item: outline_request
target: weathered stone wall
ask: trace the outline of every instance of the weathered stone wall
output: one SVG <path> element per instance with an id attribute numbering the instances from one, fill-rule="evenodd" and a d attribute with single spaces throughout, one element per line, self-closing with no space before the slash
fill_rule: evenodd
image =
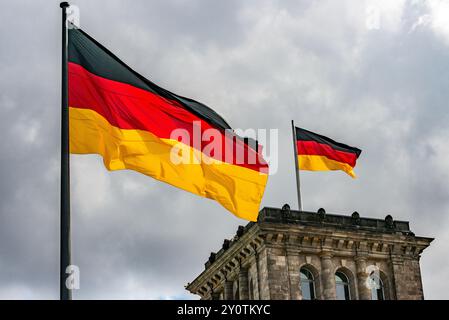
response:
<path id="1" fill-rule="evenodd" d="M 219 252 L 211 254 L 205 270 L 193 283 L 187 286 L 188 290 L 200 295 L 202 299 L 217 299 L 298 300 L 303 298 L 300 283 L 300 269 L 305 268 L 312 273 L 314 280 L 314 291 L 316 299 L 337 299 L 335 276 L 336 272 L 341 272 L 348 278 L 350 299 L 372 299 L 372 291 L 367 285 L 367 280 L 371 272 L 375 271 L 381 279 L 385 299 L 423 299 L 423 293 L 419 261 L 421 253 L 433 239 L 429 238 L 417 237 L 409 230 L 408 222 L 396 222 L 389 216 L 382 220 L 360 218 L 355 212 L 351 217 L 332 215 L 327 216 L 323 209 L 317 214 L 300 212 L 283 216 L 283 210 L 269 208 L 257 224 L 252 223 L 238 229 L 236 236 L 231 240 L 225 240 L 223 247 Z"/>
<path id="2" fill-rule="evenodd" d="M 420 300 L 424 299 L 421 277 L 421 275 L 419 263 L 419 259 L 402 259 L 395 257 L 397 258 L 393 258 L 391 265 L 395 284 L 395 288 L 396 298 L 400 300 Z"/>
<path id="3" fill-rule="evenodd" d="M 277 248 L 267 248 L 267 256 L 268 278 L 270 294 L 270 298 L 273 300 L 286 300 L 290 299 L 290 295 L 289 274 L 287 266 L 287 261 L 284 250 Z"/>
<path id="4" fill-rule="evenodd" d="M 336 290 L 334 278 L 336 272 L 339 271 L 345 274 L 349 280 L 350 294 L 351 299 L 359 300 L 364 299 L 371 299 L 371 290 L 365 285 L 369 273 L 357 271 L 359 263 L 356 257 L 325 256 L 323 264 L 323 255 L 308 255 L 285 251 L 281 249 L 272 248 L 267 250 L 267 273 L 263 272 L 263 276 L 268 276 L 269 290 L 270 299 L 285 300 L 291 299 L 296 300 L 302 299 L 302 294 L 300 288 L 300 269 L 304 267 L 311 271 L 315 279 L 315 294 L 317 299 L 336 299 Z M 407 260 L 395 263 L 394 269 L 390 269 L 391 262 L 386 258 L 381 260 L 377 259 L 364 259 L 363 270 L 378 270 L 383 284 L 385 299 L 423 299 L 423 294 L 419 264 L 419 260 Z M 322 288 L 327 289 L 325 293 Z M 269 295 L 264 291 L 265 296 Z M 393 273 L 395 278 L 393 281 Z"/>

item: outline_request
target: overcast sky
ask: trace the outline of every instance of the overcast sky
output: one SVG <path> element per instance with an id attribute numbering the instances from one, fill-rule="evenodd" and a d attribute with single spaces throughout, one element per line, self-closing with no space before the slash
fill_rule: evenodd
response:
<path id="1" fill-rule="evenodd" d="M 363 149 L 355 171 L 359 177 L 356 181 L 342 172 L 302 173 L 303 209 L 314 211 L 323 206 L 328 212 L 349 215 L 356 210 L 364 217 L 384 218 L 388 214 L 399 220 L 408 220 L 415 234 L 437 238 L 422 256 L 421 264 L 425 298 L 448 299 L 449 265 L 449 113 L 449 3 L 445 1 L 359 1 L 266 0 L 234 1 L 181 0 L 163 1 L 78 1 L 74 3 L 80 8 L 82 28 L 140 73 L 163 87 L 211 106 L 235 128 L 279 128 L 279 170 L 269 178 L 262 206 L 281 207 L 285 202 L 296 208 L 294 168 L 289 120 L 294 119 L 297 125 Z M 60 112 L 60 1 L 3 1 L 0 13 L 0 124 L 3 132 L 0 143 L 0 298 L 40 298 L 57 299 L 59 295 L 59 162 Z M 132 171 L 108 172 L 97 155 L 71 155 L 72 201 L 72 242 L 73 262 L 81 269 L 81 289 L 74 293 L 74 298 L 150 299 L 197 298 L 185 291 L 184 286 L 201 272 L 210 252 L 218 250 L 224 238 L 233 236 L 238 226 L 247 223 L 230 214 L 216 202 L 193 195 Z"/>

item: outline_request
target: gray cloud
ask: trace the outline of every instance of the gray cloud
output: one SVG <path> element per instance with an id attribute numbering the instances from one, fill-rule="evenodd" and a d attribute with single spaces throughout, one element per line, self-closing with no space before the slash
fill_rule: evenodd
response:
<path id="1" fill-rule="evenodd" d="M 359 179 L 353 180 L 341 173 L 302 173 L 304 206 L 311 211 L 323 206 L 330 212 L 349 214 L 356 209 L 363 216 L 383 218 L 388 212 L 397 219 L 408 220 L 416 234 L 437 238 L 421 259 L 424 290 L 427 298 L 447 298 L 445 283 L 449 280 L 447 251 L 449 219 L 445 215 L 449 208 L 449 165 L 447 161 L 449 130 L 447 124 L 449 32 L 440 24 L 433 24 L 431 19 L 441 19 L 433 10 L 432 2 L 419 4 L 415 1 L 366 1 L 245 1 L 79 1 L 82 28 L 147 77 L 177 93 L 197 99 L 213 107 L 235 127 L 279 128 L 279 171 L 270 177 L 263 202 L 266 206 L 296 205 L 289 121 L 294 118 L 298 125 L 331 136 L 364 149 L 356 169 Z M 0 298 L 58 298 L 60 67 L 60 10 L 57 1 L 8 1 L 0 12 L 4 27 L 0 32 L 2 47 L 0 51 L 0 122 L 2 129 L 0 166 Z M 232 236 L 239 224 L 245 224 L 212 201 L 200 198 L 131 171 L 107 172 L 98 156 L 72 156 L 73 262 L 81 268 L 81 289 L 75 293 L 75 298 L 194 298 L 182 288 L 200 272 L 209 253 L 220 248 L 223 238 Z M 366 4 L 378 3 L 381 18 L 378 31 L 366 29 Z M 430 23 L 417 23 L 426 14 Z"/>

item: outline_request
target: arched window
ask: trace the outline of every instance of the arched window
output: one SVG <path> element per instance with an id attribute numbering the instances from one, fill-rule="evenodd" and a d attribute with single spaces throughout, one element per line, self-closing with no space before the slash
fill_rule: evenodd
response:
<path id="1" fill-rule="evenodd" d="M 312 274 L 309 270 L 305 268 L 301 268 L 300 271 L 300 283 L 302 295 L 303 300 L 314 300 L 315 298 L 315 283 L 314 278 Z"/>
<path id="2" fill-rule="evenodd" d="M 384 286 L 383 282 L 380 277 L 378 273 L 377 275 L 374 271 L 370 274 L 371 286 L 371 294 L 372 300 L 385 300 Z"/>
<path id="3" fill-rule="evenodd" d="M 350 296 L 349 281 L 347 276 L 342 272 L 337 271 L 335 274 L 336 288 L 336 292 L 337 300 L 350 300 Z"/>

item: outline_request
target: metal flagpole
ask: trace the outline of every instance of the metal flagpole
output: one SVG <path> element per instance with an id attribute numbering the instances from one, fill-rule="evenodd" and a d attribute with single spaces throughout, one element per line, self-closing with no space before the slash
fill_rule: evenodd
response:
<path id="1" fill-rule="evenodd" d="M 297 189 L 298 205 L 299 211 L 302 211 L 302 202 L 300 190 L 300 176 L 298 158 L 297 144 L 296 135 L 296 131 L 293 119 L 291 122 L 292 126 L 292 137 L 293 141 L 294 159 L 296 171 L 296 179 Z"/>
<path id="2" fill-rule="evenodd" d="M 70 218 L 70 178 L 69 155 L 69 125 L 68 102 L 68 86 L 67 63 L 68 58 L 67 49 L 67 10 L 69 3 L 61 1 L 60 6 L 62 10 L 62 66 L 61 117 L 61 174 L 60 215 L 61 213 L 60 222 L 60 300 L 71 300 L 71 289 L 67 287 L 66 282 L 67 275 L 66 271 L 67 267 L 71 265 Z"/>

